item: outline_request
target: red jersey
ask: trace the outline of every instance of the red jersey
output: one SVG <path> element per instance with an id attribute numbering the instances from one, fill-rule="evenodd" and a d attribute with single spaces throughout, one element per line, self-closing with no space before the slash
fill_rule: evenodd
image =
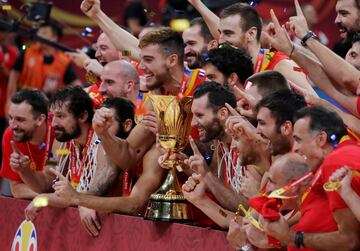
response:
<path id="1" fill-rule="evenodd" d="M 272 50 L 265 53 L 263 49 L 260 49 L 260 51 L 257 58 L 256 63 L 254 66 L 254 73 L 262 72 L 268 70 L 274 70 L 274 69 L 279 62 L 285 59 L 290 59 L 287 55 L 282 52 L 280 52 Z"/>
<path id="2" fill-rule="evenodd" d="M 357 109 L 359 116 L 360 114 L 360 96 L 358 96 L 357 99 Z"/>
<path id="3" fill-rule="evenodd" d="M 9 128 L 7 128 L 4 133 L 2 140 L 2 163 L 1 167 L 0 176 L 2 176 L 13 181 L 22 181 L 20 177 L 17 173 L 13 171 L 10 165 L 10 156 L 13 151 L 10 143 L 13 139 L 13 131 Z M 43 170 L 46 161 L 48 156 L 47 152 L 49 148 L 43 143 L 39 145 L 34 145 L 28 142 L 15 142 L 18 149 L 25 155 L 29 156 L 31 162 L 35 162 L 35 170 L 39 171 Z M 50 136 L 49 143 L 51 147 L 54 140 L 54 133 L 52 129 Z"/>
<path id="4" fill-rule="evenodd" d="M 353 169 L 360 170 L 360 141 L 347 140 L 340 144 L 339 144 L 338 148 L 325 158 L 320 168 L 322 168 L 322 175 L 321 180 L 323 185 L 336 170 L 342 168 L 343 166 L 347 166 Z M 348 208 L 346 204 L 336 191 L 326 193 L 328 198 L 331 211 L 336 211 L 334 210 Z M 355 192 L 360 196 L 360 177 L 356 176 L 353 177 L 351 185 Z"/>
<path id="5" fill-rule="evenodd" d="M 295 231 L 301 231 L 307 233 L 319 233 L 332 232 L 337 231 L 337 224 L 333 217 L 329 206 L 329 202 L 325 192 L 322 186 L 322 182 L 319 180 L 314 186 L 305 199 L 302 204 L 300 209 L 301 217 L 297 224 L 291 228 Z M 288 251 L 315 251 L 315 249 L 309 248 L 303 248 L 299 249 L 292 245 L 288 245 Z"/>

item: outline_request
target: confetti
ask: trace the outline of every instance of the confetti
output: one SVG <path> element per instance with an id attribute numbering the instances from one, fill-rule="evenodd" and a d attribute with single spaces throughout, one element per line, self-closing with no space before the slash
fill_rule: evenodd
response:
<path id="1" fill-rule="evenodd" d="M 84 31 L 82 33 L 81 31 L 81 36 L 86 37 L 91 37 L 93 36 L 92 32 L 93 32 L 92 28 L 88 27 L 85 27 Z"/>
<path id="2" fill-rule="evenodd" d="M 2 10 L 7 11 L 8 11 L 12 10 L 12 6 L 10 5 L 3 5 L 2 8 Z"/>
<path id="3" fill-rule="evenodd" d="M 38 208 L 45 207 L 49 206 L 48 205 L 48 198 L 44 196 L 38 196 L 34 198 L 33 201 L 34 206 Z"/>
<path id="4" fill-rule="evenodd" d="M 57 149 L 56 151 L 56 155 L 67 155 L 71 152 L 67 149 Z"/>
<path id="5" fill-rule="evenodd" d="M 190 24 L 189 20 L 185 19 L 175 19 L 170 22 L 170 26 L 174 31 L 178 32 L 182 32 L 190 27 Z"/>

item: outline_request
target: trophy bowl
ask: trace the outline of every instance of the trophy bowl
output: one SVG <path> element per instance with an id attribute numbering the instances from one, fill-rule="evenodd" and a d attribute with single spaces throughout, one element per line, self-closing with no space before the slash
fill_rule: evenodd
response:
<path id="1" fill-rule="evenodd" d="M 182 151 L 187 144 L 189 135 L 191 131 L 191 121 L 192 117 L 191 108 L 193 97 L 184 97 L 178 100 L 176 96 L 155 95 L 149 94 L 149 100 L 150 100 L 159 122 L 159 139 L 160 145 L 171 153 L 176 153 Z M 145 215 L 146 219 L 167 221 L 186 222 L 192 221 L 192 216 L 190 210 L 189 204 L 184 197 L 177 176 L 176 167 L 181 164 L 178 160 L 170 160 L 168 159 L 164 161 L 164 165 L 169 169 L 167 176 L 164 182 L 157 192 L 151 195 Z"/>

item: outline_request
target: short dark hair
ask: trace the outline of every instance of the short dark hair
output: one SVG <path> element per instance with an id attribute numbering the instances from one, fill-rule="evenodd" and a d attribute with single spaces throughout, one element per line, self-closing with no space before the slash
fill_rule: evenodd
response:
<path id="1" fill-rule="evenodd" d="M 251 27 L 255 27 L 257 30 L 257 34 L 256 38 L 259 43 L 261 35 L 262 27 L 262 21 L 260 16 L 256 10 L 254 8 L 247 4 L 243 3 L 235 3 L 223 9 L 220 14 L 220 18 L 226 18 L 230 16 L 237 15 L 241 16 L 241 28 L 244 32 L 248 31 Z"/>
<path id="2" fill-rule="evenodd" d="M 204 83 L 198 86 L 195 90 L 194 95 L 194 99 L 200 98 L 201 97 L 205 95 L 209 96 L 208 97 L 210 107 L 215 111 L 213 112 L 217 112 L 220 108 L 225 107 L 225 103 L 227 103 L 234 108 L 236 107 L 236 98 L 229 88 L 229 87 L 225 86 L 213 81 L 205 81 Z"/>
<path id="3" fill-rule="evenodd" d="M 14 104 L 20 104 L 24 102 L 28 103 L 32 108 L 32 111 L 34 118 L 38 118 L 41 114 L 44 114 L 47 119 L 48 114 L 48 110 L 49 102 L 45 94 L 40 91 L 36 89 L 23 89 L 19 91 L 11 98 L 11 102 Z"/>
<path id="4" fill-rule="evenodd" d="M 251 82 L 252 86 L 256 86 L 261 96 L 264 97 L 270 95 L 270 94 L 280 90 L 290 90 L 290 87 L 287 80 L 286 79 L 280 72 L 276 71 L 264 71 L 255 74 L 250 77 L 246 80 Z"/>
<path id="5" fill-rule="evenodd" d="M 200 32 L 202 37 L 204 38 L 205 42 L 209 43 L 210 41 L 214 40 L 214 38 L 211 33 L 207 25 L 202 17 L 196 17 L 190 21 L 190 27 L 196 26 L 196 25 L 200 26 Z"/>
<path id="6" fill-rule="evenodd" d="M 360 42 L 360 32 L 355 32 L 352 37 L 352 45 L 353 45 L 358 42 Z"/>
<path id="7" fill-rule="evenodd" d="M 222 73 L 228 78 L 232 73 L 236 73 L 243 84 L 244 84 L 247 78 L 253 74 L 253 65 L 252 60 L 249 54 L 243 49 L 239 48 L 235 48 L 231 46 L 223 46 L 220 48 L 214 48 L 208 52 L 208 58 L 206 59 L 206 63 L 210 62 L 212 64 Z"/>
<path id="8" fill-rule="evenodd" d="M 94 113 L 92 100 L 88 93 L 84 91 L 81 87 L 77 86 L 67 86 L 69 87 L 64 87 L 57 91 L 50 101 L 50 107 L 57 106 L 62 107 L 65 103 L 68 107 L 68 111 L 76 118 L 80 118 L 86 111 L 88 114 L 88 118 L 86 122 L 91 124 Z"/>
<path id="9" fill-rule="evenodd" d="M 294 118 L 295 123 L 298 119 L 306 118 L 310 118 L 309 128 L 311 132 L 317 132 L 322 131 L 326 132 L 328 141 L 329 143 L 333 143 L 334 140 L 339 141 L 343 136 L 347 134 L 347 130 L 345 125 L 343 121 L 339 115 L 334 111 L 328 108 L 321 106 L 316 105 L 311 107 L 306 107 L 297 111 L 297 112 Z M 335 135 L 335 139 L 331 139 L 331 135 Z"/>
<path id="10" fill-rule="evenodd" d="M 125 138 L 127 137 L 129 133 L 125 133 L 124 130 L 122 123 L 124 123 L 129 118 L 132 122 L 132 129 L 135 125 L 134 116 L 135 108 L 134 104 L 129 100 L 124 98 L 118 97 L 114 98 L 108 98 L 102 105 L 102 107 L 111 108 L 115 109 L 115 118 L 118 122 L 120 126 L 121 129 L 117 136 L 121 138 Z"/>
<path id="11" fill-rule="evenodd" d="M 166 55 L 177 54 L 179 59 L 178 61 L 179 65 L 183 65 L 184 55 L 183 40 L 180 34 L 167 27 L 161 27 L 154 30 L 150 31 L 143 36 L 139 43 L 139 48 L 143 48 L 152 44 L 159 45 L 163 50 L 165 54 Z"/>
<path id="12" fill-rule="evenodd" d="M 294 117 L 296 112 L 307 105 L 304 97 L 290 90 L 280 90 L 269 95 L 260 100 L 256 107 L 256 111 L 259 111 L 263 107 L 269 109 L 272 115 L 275 119 L 277 128 L 280 128 L 281 125 L 287 121 L 291 121 L 294 125 Z"/>
<path id="13" fill-rule="evenodd" d="M 39 29 L 45 27 L 50 27 L 53 33 L 54 34 L 58 37 L 59 41 L 63 36 L 63 30 L 61 25 L 57 22 L 53 20 L 49 20 L 44 23 L 40 24 Z"/>

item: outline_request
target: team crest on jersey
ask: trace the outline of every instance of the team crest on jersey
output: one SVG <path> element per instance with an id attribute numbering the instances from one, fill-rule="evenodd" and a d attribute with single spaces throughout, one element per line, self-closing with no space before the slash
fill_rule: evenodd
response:
<path id="1" fill-rule="evenodd" d="M 11 251 L 37 251 L 37 236 L 36 232 L 35 227 L 31 221 L 26 221 L 25 219 L 20 225 L 16 232 L 12 245 Z"/>

